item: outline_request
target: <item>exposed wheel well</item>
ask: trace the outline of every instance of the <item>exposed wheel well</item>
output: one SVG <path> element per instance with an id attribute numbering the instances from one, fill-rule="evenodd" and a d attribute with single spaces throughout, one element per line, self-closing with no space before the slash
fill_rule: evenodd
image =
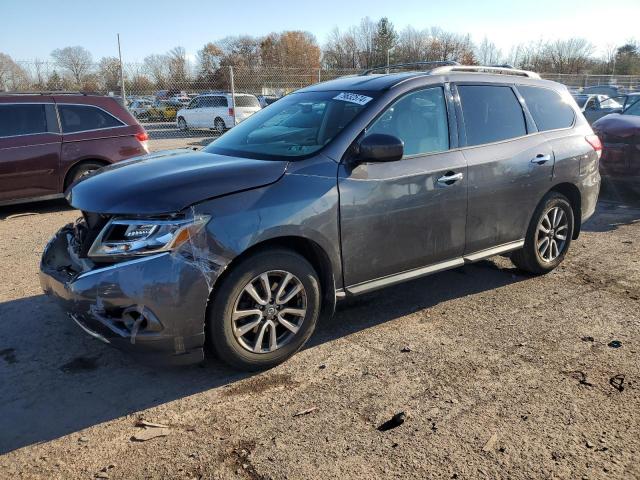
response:
<path id="1" fill-rule="evenodd" d="M 85 159 L 78 162 L 73 165 L 68 169 L 64 179 L 63 186 L 63 193 L 67 189 L 71 182 L 76 171 L 82 166 L 88 164 L 99 164 L 104 167 L 110 163 L 101 159 Z"/>
<path id="2" fill-rule="evenodd" d="M 581 196 L 580 191 L 574 184 L 568 183 L 562 183 L 553 187 L 550 191 L 555 191 L 565 196 L 569 201 L 574 214 L 574 226 L 572 239 L 577 239 L 580 233 L 582 221 L 581 220 Z"/>
<path id="3" fill-rule="evenodd" d="M 264 241 L 254 245 L 232 260 L 225 270 L 216 281 L 216 285 L 225 279 L 237 263 L 245 258 L 258 252 L 274 248 L 283 248 L 291 250 L 302 256 L 310 263 L 317 273 L 320 280 L 322 295 L 321 318 L 329 317 L 333 314 L 335 307 L 335 290 L 334 273 L 332 269 L 330 260 L 326 253 L 316 242 L 302 237 L 290 236 L 285 236 Z M 212 291 L 212 296 L 215 295 L 216 288 L 215 285 Z M 208 305 L 212 303 L 210 297 Z M 209 314 L 205 317 L 209 318 Z"/>

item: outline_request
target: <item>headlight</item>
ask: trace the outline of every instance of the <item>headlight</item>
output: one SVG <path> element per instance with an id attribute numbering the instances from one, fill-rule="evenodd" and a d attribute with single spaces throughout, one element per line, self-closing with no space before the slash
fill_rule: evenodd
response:
<path id="1" fill-rule="evenodd" d="M 210 219 L 210 217 L 201 215 L 190 218 L 170 220 L 116 218 L 109 221 L 95 240 L 88 253 L 89 258 L 110 258 L 139 256 L 168 251 L 176 249 L 194 237 Z"/>

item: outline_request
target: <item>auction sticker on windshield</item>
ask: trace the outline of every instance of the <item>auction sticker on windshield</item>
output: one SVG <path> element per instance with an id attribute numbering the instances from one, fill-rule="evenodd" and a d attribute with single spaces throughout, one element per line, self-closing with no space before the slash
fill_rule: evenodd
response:
<path id="1" fill-rule="evenodd" d="M 339 100 L 358 104 L 359 105 L 364 105 L 370 101 L 373 98 L 368 96 L 353 93 L 349 92 L 342 92 L 332 99 Z"/>

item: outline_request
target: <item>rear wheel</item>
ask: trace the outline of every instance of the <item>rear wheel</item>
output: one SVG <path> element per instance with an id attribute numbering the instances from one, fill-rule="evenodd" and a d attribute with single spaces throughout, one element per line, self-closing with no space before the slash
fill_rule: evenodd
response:
<path id="1" fill-rule="evenodd" d="M 244 370 L 257 370 L 270 368 L 286 360 L 302 347 L 314 331 L 320 312 L 320 285 L 316 272 L 305 258 L 291 251 L 278 249 L 260 252 L 240 262 L 222 282 L 217 290 L 209 311 L 207 337 L 218 357 L 232 367 Z"/>
<path id="2" fill-rule="evenodd" d="M 185 119 L 183 117 L 179 117 L 177 121 L 177 125 L 179 130 L 183 131 L 187 131 L 188 130 L 188 126 Z"/>
<path id="3" fill-rule="evenodd" d="M 226 126 L 224 120 L 218 117 L 214 121 L 214 129 L 217 133 L 221 134 L 225 132 Z"/>
<path id="4" fill-rule="evenodd" d="M 105 165 L 103 163 L 95 162 L 88 162 L 77 165 L 69 175 L 65 183 L 65 189 L 69 187 L 70 185 L 94 172 L 95 171 L 103 167 Z"/>
<path id="5" fill-rule="evenodd" d="M 511 255 L 512 262 L 520 269 L 536 274 L 544 274 L 554 269 L 563 261 L 572 239 L 574 224 L 573 210 L 567 198 L 561 194 L 554 191 L 545 196 L 535 211 L 528 228 L 524 247 Z"/>

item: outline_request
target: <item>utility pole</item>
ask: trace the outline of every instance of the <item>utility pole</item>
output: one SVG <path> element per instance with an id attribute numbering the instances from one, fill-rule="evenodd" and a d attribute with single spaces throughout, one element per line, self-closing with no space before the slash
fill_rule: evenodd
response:
<path id="1" fill-rule="evenodd" d="M 236 115 L 235 94 L 235 90 L 234 73 L 233 66 L 229 66 L 230 85 L 231 91 L 232 106 L 233 126 L 237 125 L 236 124 Z"/>
<path id="2" fill-rule="evenodd" d="M 125 84 L 124 78 L 123 65 L 121 51 L 121 47 L 119 33 L 117 35 L 118 46 L 118 50 L 120 66 L 120 71 L 121 91 L 121 95 L 123 104 L 126 108 Z"/>

